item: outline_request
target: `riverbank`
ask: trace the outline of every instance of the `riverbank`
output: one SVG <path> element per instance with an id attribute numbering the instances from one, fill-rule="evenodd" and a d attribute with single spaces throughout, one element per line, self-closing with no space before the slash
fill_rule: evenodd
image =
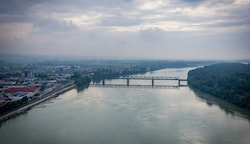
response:
<path id="1" fill-rule="evenodd" d="M 4 122 L 5 121 L 13 118 L 23 113 L 24 113 L 33 107 L 50 99 L 56 97 L 61 94 L 62 94 L 76 87 L 74 86 L 76 85 L 72 84 L 59 90 L 53 91 L 53 92 L 49 94 L 47 93 L 40 97 L 42 98 L 38 99 L 35 101 L 25 106 L 6 114 L 0 117 L 0 122 Z"/>

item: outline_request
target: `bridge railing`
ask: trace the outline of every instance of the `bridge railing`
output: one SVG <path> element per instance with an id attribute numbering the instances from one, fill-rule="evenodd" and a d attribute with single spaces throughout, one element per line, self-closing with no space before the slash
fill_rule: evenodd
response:
<path id="1" fill-rule="evenodd" d="M 173 77 L 159 76 L 129 76 L 125 77 L 121 77 L 118 79 L 130 79 L 145 80 L 178 80 L 181 78 L 177 77 Z"/>

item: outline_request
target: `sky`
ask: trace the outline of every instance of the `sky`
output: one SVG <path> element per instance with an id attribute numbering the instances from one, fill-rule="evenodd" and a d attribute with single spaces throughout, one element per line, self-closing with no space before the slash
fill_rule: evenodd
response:
<path id="1" fill-rule="evenodd" d="M 129 58 L 171 59 L 208 59 L 212 60 L 217 59 L 221 60 L 236 59 L 250 59 L 250 0 L 1 0 L 0 7 L 0 54 L 14 54 L 62 56 Z"/>

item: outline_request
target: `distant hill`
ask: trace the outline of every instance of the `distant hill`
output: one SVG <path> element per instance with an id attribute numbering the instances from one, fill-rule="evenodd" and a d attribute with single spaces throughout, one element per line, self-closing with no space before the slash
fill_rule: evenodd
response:
<path id="1" fill-rule="evenodd" d="M 225 63 L 221 64 L 216 64 L 209 66 L 207 66 L 193 70 L 188 73 L 188 82 L 189 86 L 193 87 L 200 90 L 208 93 L 212 95 L 225 100 L 231 103 L 241 107 L 243 108 L 250 109 L 250 65 L 248 64 L 232 63 Z"/>

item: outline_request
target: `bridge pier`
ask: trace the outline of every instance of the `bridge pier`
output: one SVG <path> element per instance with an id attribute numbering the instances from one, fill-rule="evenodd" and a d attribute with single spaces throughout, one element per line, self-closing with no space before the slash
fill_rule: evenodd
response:
<path id="1" fill-rule="evenodd" d="M 105 85 L 105 79 L 102 80 L 102 85 Z"/>
<path id="2" fill-rule="evenodd" d="M 178 80 L 178 86 L 182 85 L 181 84 L 181 80 L 179 78 Z"/>
<path id="3" fill-rule="evenodd" d="M 127 86 L 129 86 L 129 79 L 127 79 Z"/>
<path id="4" fill-rule="evenodd" d="M 154 79 L 152 79 L 152 86 L 154 86 Z"/>

